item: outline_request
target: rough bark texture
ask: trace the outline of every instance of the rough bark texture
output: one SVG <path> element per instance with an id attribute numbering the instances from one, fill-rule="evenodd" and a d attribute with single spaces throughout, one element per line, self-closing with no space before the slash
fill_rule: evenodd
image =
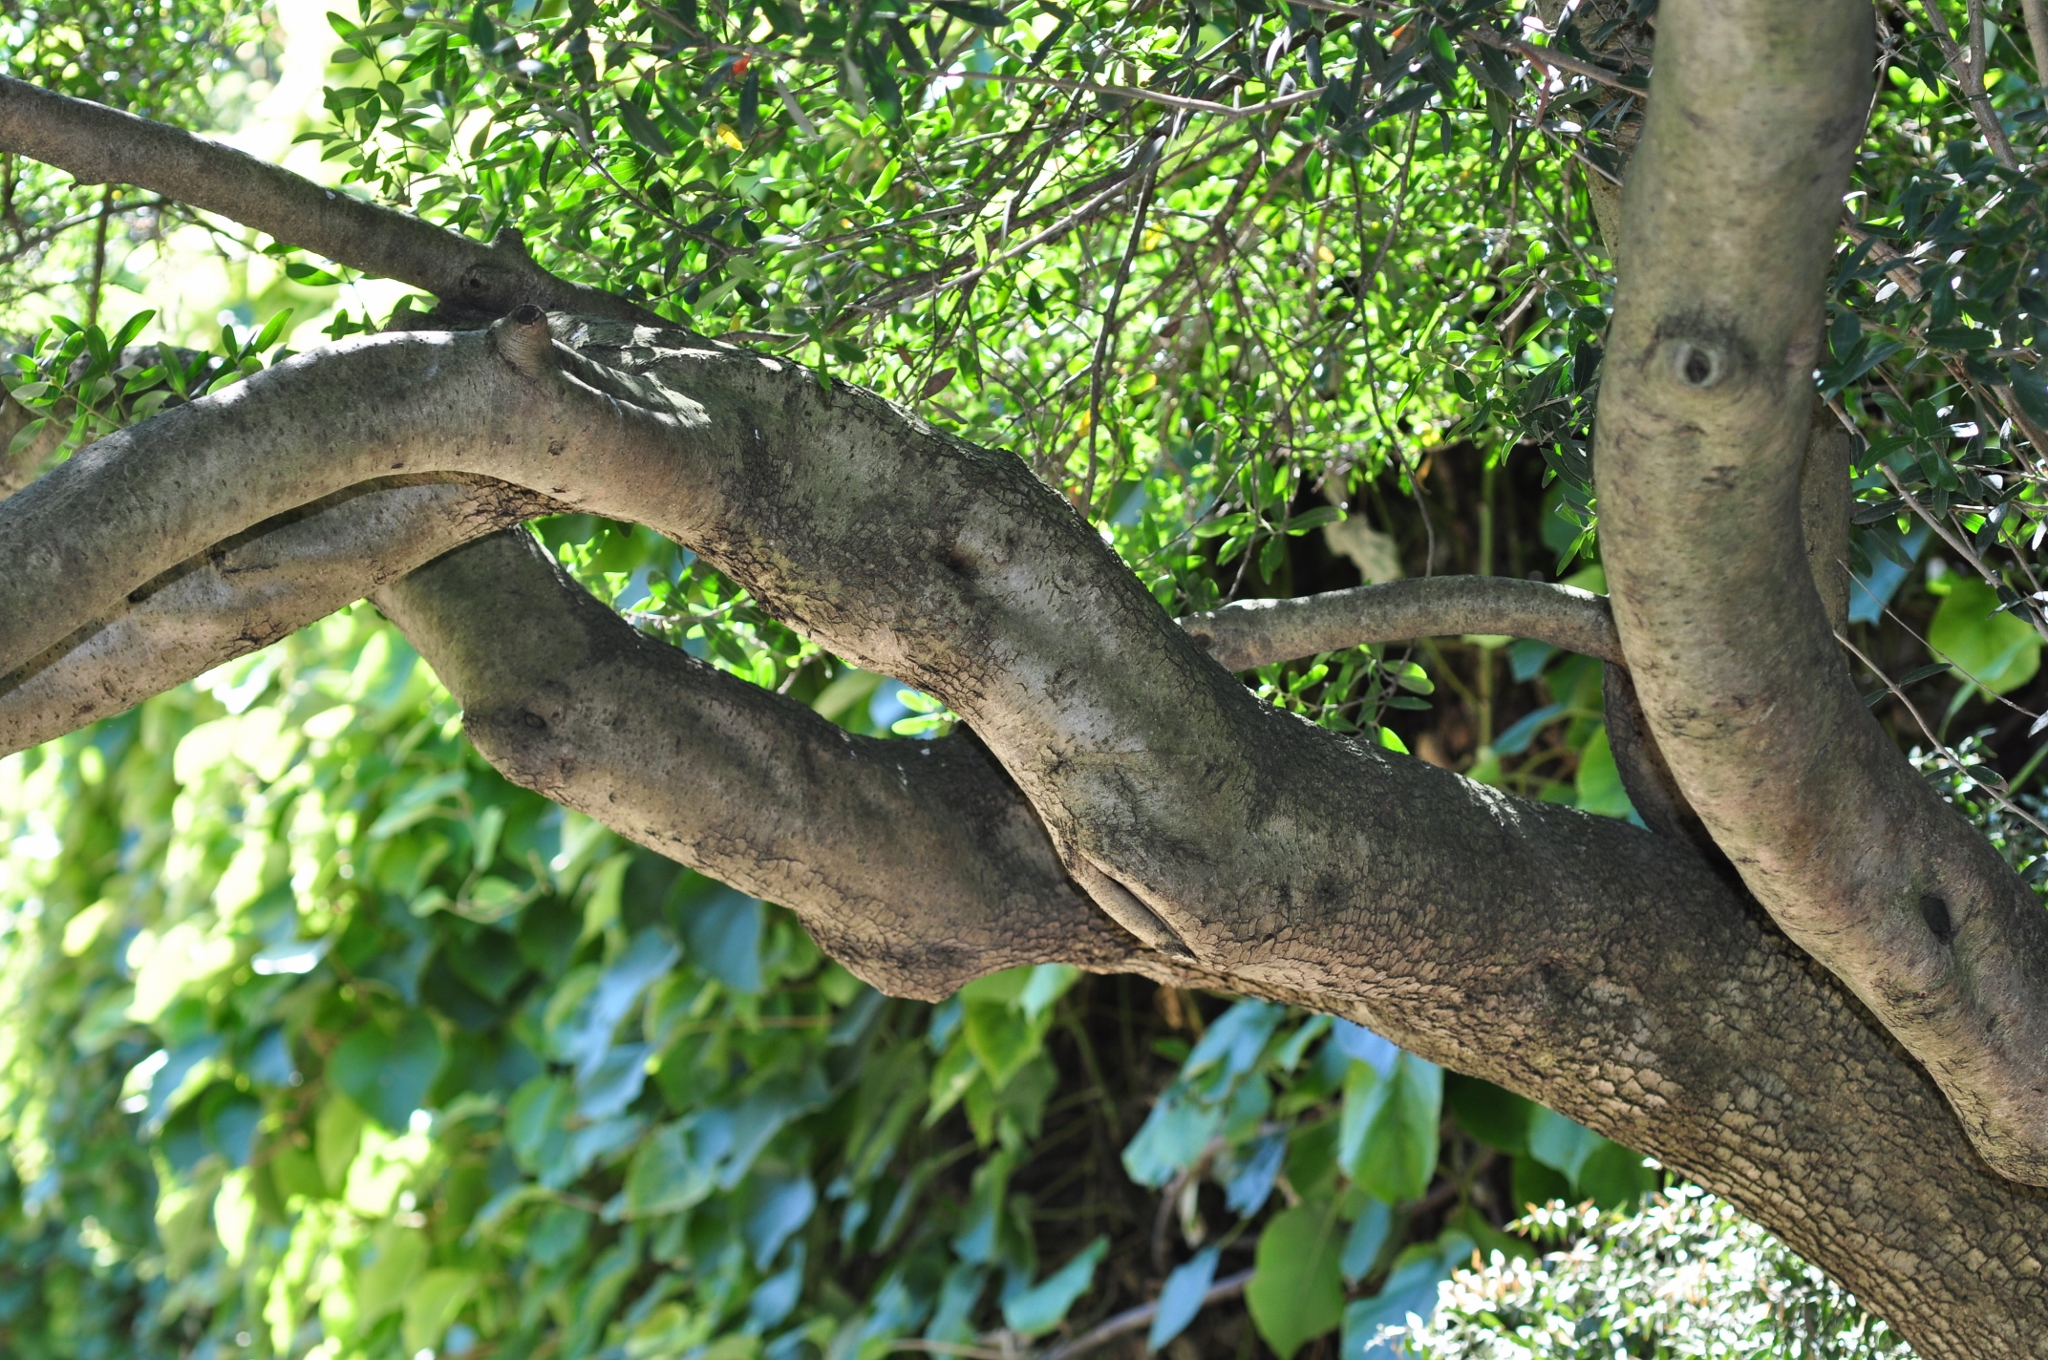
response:
<path id="1" fill-rule="evenodd" d="M 870 396 L 734 355 L 664 346 L 653 332 L 564 319 L 559 328 L 622 371 L 526 376 L 511 363 L 570 355 L 471 335 L 362 341 L 132 429 L 118 458 L 94 449 L 0 506 L 0 533 L 34 523 L 50 504 L 97 506 L 120 522 L 72 543 L 78 577 L 149 580 L 182 545 L 156 546 L 180 487 L 240 492 L 238 516 L 261 520 L 263 468 L 289 500 L 405 463 L 508 478 L 542 472 L 549 498 L 616 514 L 627 493 L 827 645 L 943 694 L 985 741 L 869 743 L 632 633 L 515 541 L 491 539 L 387 589 L 382 597 L 466 704 L 479 745 L 510 774 L 689 862 L 790 904 L 859 969 L 897 991 L 938 995 L 980 969 L 1049 958 L 1230 987 L 1351 1014 L 1428 1056 L 1526 1092 L 1722 1190 L 1893 1318 L 1932 1356 L 2031 1354 L 2048 1313 L 2031 1244 L 2048 1226 L 2039 1197 L 1984 1168 L 1924 1076 L 1862 1008 L 1693 853 L 1631 826 L 1514 798 L 1267 710 L 1153 605 L 1092 532 L 1015 460 L 947 440 Z M 342 430 L 325 405 L 371 383 L 399 399 Z M 1111 878 L 1156 917 L 1119 930 L 1130 903 L 1072 871 L 1078 861 Z M 596 410 L 610 423 L 606 458 L 575 442 Z M 63 583 L 8 580 L 0 591 L 15 605 Z M 674 416 L 693 401 L 708 424 Z"/>
<path id="2" fill-rule="evenodd" d="M 879 398 L 782 363 L 647 325 L 519 307 L 485 333 L 425 331 L 342 342 L 109 437 L 0 505 L 0 735 L 31 739 L 86 719 L 372 588 L 463 702 L 476 744 L 509 776 L 800 914 L 834 953 L 889 990 L 931 997 L 998 966 L 1054 960 L 1266 995 L 1355 1017 L 1428 1057 L 1535 1097 L 1725 1194 L 1892 1319 L 1928 1358 L 2048 1355 L 2044 1194 L 1998 1173 L 2042 1180 L 2048 1012 L 2042 913 L 1984 842 L 1928 792 L 1866 714 L 1830 641 L 1844 477 L 1809 420 L 1822 273 L 1869 65 L 1869 13 L 1857 0 L 1664 0 L 1655 91 L 1623 205 L 1623 278 L 1603 388 L 1598 463 L 1614 628 L 1596 600 L 1516 582 L 1412 583 L 1301 604 L 1219 611 L 1176 627 L 1084 521 L 1015 458 L 954 440 Z M 1652 832 L 1498 792 L 1262 706 L 1223 666 L 1430 631 L 1525 632 L 1628 664 L 1642 702 L 1610 671 L 1610 728 Z M 516 530 L 403 571 L 542 502 L 644 523 L 690 546 L 834 653 L 943 697 L 973 732 L 941 741 L 867 741 L 640 636 L 572 585 Z M 452 308 L 559 297 L 515 263 L 504 286 L 464 282 L 501 256 L 177 134 L 0 82 L 0 144 L 94 176 L 131 177 L 345 261 L 440 291 Z M 105 144 L 111 132 L 143 138 L 155 156 Z"/>
<path id="3" fill-rule="evenodd" d="M 1682 792 L 1750 889 L 1794 940 L 1844 979 L 1941 1084 L 1980 1149 L 2005 1175 L 2048 1183 L 2048 915 L 1995 851 L 1928 788 L 1867 712 L 1849 676 L 1802 547 L 1800 482 L 1814 408 L 1811 384 L 1835 222 L 1868 99 L 1873 18 L 1862 0 L 1742 0 L 1660 10 L 1660 47 L 1644 137 L 1631 166 L 1624 201 L 1621 271 L 1600 405 L 1596 463 L 1603 514 L 1603 547 L 1622 644 L 1651 729 Z"/>

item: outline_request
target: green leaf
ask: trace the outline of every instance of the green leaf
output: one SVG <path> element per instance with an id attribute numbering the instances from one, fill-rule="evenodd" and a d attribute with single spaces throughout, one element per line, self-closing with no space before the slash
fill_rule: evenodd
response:
<path id="1" fill-rule="evenodd" d="M 1283 526 L 1289 535 L 1300 535 L 1323 526 L 1344 521 L 1346 512 L 1334 506 L 1321 506 L 1288 518 Z"/>
<path id="2" fill-rule="evenodd" d="M 1340 1261 L 1341 1274 L 1348 1284 L 1354 1284 L 1372 1272 L 1391 1234 L 1394 1223 L 1393 1208 L 1381 1200 L 1367 1199 L 1347 1236 Z"/>
<path id="3" fill-rule="evenodd" d="M 2008 370 L 2011 391 L 2024 416 L 2038 427 L 2048 427 L 2048 380 L 2036 369 L 2013 365 Z"/>
<path id="4" fill-rule="evenodd" d="M 50 423 L 51 417 L 40 417 L 29 422 L 18 431 L 9 442 L 7 454 L 10 458 L 19 454 L 33 443 Z"/>
<path id="5" fill-rule="evenodd" d="M 1528 1150 L 1535 1159 L 1565 1175 L 1576 1187 L 1580 1171 L 1588 1159 L 1604 1141 L 1599 1135 L 1552 1111 L 1540 1108 L 1531 1121 Z"/>
<path id="6" fill-rule="evenodd" d="M 315 1155 L 320 1179 L 328 1195 L 338 1195 L 345 1187 L 349 1170 L 359 1148 L 361 1131 L 365 1122 L 361 1108 L 346 1098 L 332 1098 L 322 1105 L 315 1121 Z"/>
<path id="7" fill-rule="evenodd" d="M 404 1131 L 413 1111 L 421 1107 L 445 1057 L 442 1041 L 432 1021 L 417 1011 L 406 1016 L 391 1033 L 375 1023 L 359 1029 L 339 1043 L 329 1061 L 328 1072 L 335 1084 L 361 1109 L 389 1129 Z"/>
<path id="8" fill-rule="evenodd" d="M 998 1090 L 1038 1052 L 1045 1026 L 1029 1019 L 1009 1006 L 970 1001 L 965 1008 L 964 1033 L 967 1045 L 988 1075 L 992 1086 Z"/>
<path id="9" fill-rule="evenodd" d="M 268 349 L 283 333 L 289 324 L 293 314 L 293 308 L 284 308 L 275 313 L 267 322 L 258 336 L 248 346 L 248 351 L 254 353 Z"/>
<path id="10" fill-rule="evenodd" d="M 1362 1354 L 1378 1359 L 1399 1354 L 1390 1347 L 1369 1349 L 1382 1328 L 1403 1326 L 1411 1314 L 1427 1318 L 1433 1313 L 1438 1297 L 1438 1286 L 1474 1248 L 1470 1238 L 1455 1232 L 1445 1234 L 1436 1244 L 1418 1245 L 1402 1253 L 1377 1295 L 1351 1303 L 1344 1311 L 1341 1353 L 1347 1357 Z"/>
<path id="11" fill-rule="evenodd" d="M 622 123 L 632 137 L 646 149 L 658 156 L 673 156 L 675 149 L 650 115 L 629 100 L 621 98 L 617 102 L 617 111 Z"/>
<path id="12" fill-rule="evenodd" d="M 1344 1302 L 1340 1265 L 1342 1228 L 1332 1201 L 1300 1204 L 1270 1220 L 1260 1237 L 1255 1256 L 1255 1273 L 1246 1288 L 1246 1303 L 1260 1335 L 1281 1360 L 1289 1360 L 1303 1344 L 1336 1328 L 1342 1319 Z"/>
<path id="13" fill-rule="evenodd" d="M 1626 819 L 1633 808 L 1622 782 L 1604 724 L 1593 736 L 1581 753 L 1580 764 L 1574 778 L 1576 805 L 1582 810 L 1598 815 Z"/>
<path id="14" fill-rule="evenodd" d="M 1098 1236 L 1063 1267 L 1037 1284 L 1003 1299 L 1002 1312 L 1006 1325 L 1021 1336 L 1032 1337 L 1045 1333 L 1059 1325 L 1073 1305 L 1092 1283 L 1095 1269 L 1108 1250 L 1109 1242 L 1107 1236 Z"/>
<path id="15" fill-rule="evenodd" d="M 430 1245 L 425 1233 L 388 1222 L 378 1228 L 358 1262 L 355 1283 L 356 1322 L 364 1328 L 402 1307 L 430 1258 Z"/>
<path id="16" fill-rule="evenodd" d="M 638 1218 L 679 1212 L 704 1200 L 717 1185 L 713 1165 L 702 1153 L 690 1121 L 681 1121 L 663 1127 L 641 1144 L 629 1164 L 623 1192 L 623 1210 L 628 1217 Z"/>
<path id="17" fill-rule="evenodd" d="M 131 344 L 156 313 L 152 310 L 144 310 L 133 315 L 121 326 L 112 340 L 109 347 L 112 353 L 118 356 Z"/>
<path id="18" fill-rule="evenodd" d="M 450 1268 L 438 1268 L 426 1272 L 406 1293 L 403 1304 L 402 1336 L 405 1349 L 409 1354 L 437 1348 L 479 1284 L 479 1277 L 473 1271 Z"/>
<path id="19" fill-rule="evenodd" d="M 1534 1102 L 1482 1080 L 1453 1073 L 1445 1073 L 1445 1101 L 1461 1126 L 1481 1142 L 1511 1156 L 1526 1152 L 1531 1127 L 1540 1107 Z"/>
<path id="20" fill-rule="evenodd" d="M 1936 659 L 1949 661 L 1968 679 L 1993 694 L 2004 694 L 2027 683 L 2039 670 L 2042 641 L 2039 633 L 2015 612 L 2000 612 L 2000 599 L 1990 585 L 1975 577 L 1954 576 L 1952 587 L 1928 626 L 1927 642 Z"/>
<path id="21" fill-rule="evenodd" d="M 1347 1080 L 1339 1143 L 1339 1162 L 1359 1187 L 1374 1197 L 1397 1203 L 1420 1197 L 1426 1190 L 1436 1168 L 1442 1089 L 1442 1069 L 1410 1054 L 1402 1053 L 1387 1076 L 1365 1080 L 1371 1068 L 1356 1062 Z"/>
<path id="22" fill-rule="evenodd" d="M 1145 1344 L 1152 1350 L 1157 1351 L 1186 1329 L 1198 1314 L 1205 1296 L 1213 1281 L 1221 1250 L 1212 1244 L 1171 1272 L 1161 1290 L 1157 1310 Z"/>

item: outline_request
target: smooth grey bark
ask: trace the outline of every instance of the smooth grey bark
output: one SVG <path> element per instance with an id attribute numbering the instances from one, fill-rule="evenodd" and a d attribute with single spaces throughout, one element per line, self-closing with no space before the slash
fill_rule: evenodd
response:
<path id="1" fill-rule="evenodd" d="M 1423 577 L 1285 600 L 1248 600 L 1182 619 L 1182 626 L 1229 671 L 1244 671 L 1273 662 L 1344 649 L 1368 642 L 1457 634 L 1495 634 L 1539 639 L 1571 651 L 1619 663 L 1623 657 L 1605 598 L 1575 587 L 1498 577 Z"/>
<path id="2" fill-rule="evenodd" d="M 1871 86 L 1872 16 L 1862 0 L 1722 0 L 1660 9 L 1660 48 L 1645 127 L 1624 190 L 1620 273 L 1595 437 L 1604 549 L 1617 626 L 1648 724 L 1683 794 L 1750 890 L 1794 940 L 1842 977 L 1941 1085 L 1982 1154 L 2005 1175 L 2048 1183 L 2048 914 L 1988 843 L 1925 784 L 1867 711 L 1843 661 L 1802 547 L 1800 482 L 1813 412 L 1812 383 L 1832 241 Z"/>

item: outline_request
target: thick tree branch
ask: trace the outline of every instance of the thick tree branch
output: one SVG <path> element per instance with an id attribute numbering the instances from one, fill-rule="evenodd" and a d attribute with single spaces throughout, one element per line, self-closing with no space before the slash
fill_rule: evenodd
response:
<path id="1" fill-rule="evenodd" d="M 373 276 L 392 278 L 425 290 L 460 310 L 497 317 L 525 303 L 619 319 L 666 325 L 652 314 L 611 294 L 557 278 L 530 260 L 516 232 L 505 232 L 489 247 L 412 216 L 329 189 L 230 147 L 142 118 L 0 75 L 0 149 L 64 169 L 83 184 L 119 183 L 137 186 L 224 217 Z"/>
<path id="2" fill-rule="evenodd" d="M 1625 192 L 1621 271 L 1599 417 L 1597 457 L 1605 555 L 1620 639 L 1652 730 L 1682 791 L 1751 890 L 1793 938 L 1844 979 L 1941 1084 L 1981 1152 L 2006 1175 L 2048 1184 L 2048 916 L 1994 850 L 1928 788 L 1866 711 L 1836 646 L 1802 546 L 1800 480 L 1813 406 L 1811 379 L 1835 224 L 1868 97 L 1873 20 L 1862 0 L 1743 0 L 1731 6 L 1674 0 L 1662 7 L 1653 99 Z"/>
<path id="3" fill-rule="evenodd" d="M 959 444 L 873 397 L 790 367 L 609 323 L 560 320 L 563 348 L 527 315 L 483 335 L 405 335 L 336 346 L 104 440 L 0 506 L 0 644 L 33 658 L 229 528 L 390 473 L 497 477 L 573 506 L 651 524 L 695 546 L 783 617 L 847 657 L 933 690 L 966 716 L 994 763 L 965 743 L 859 743 L 793 706 L 706 671 L 590 605 L 548 606 L 500 569 L 456 571 L 438 596 L 400 584 L 385 596 L 469 704 L 480 744 L 518 777 L 801 912 L 872 976 L 927 993 L 986 965 L 1048 957 L 1214 983 L 1348 1013 L 1429 1056 L 1529 1093 L 1727 1193 L 1903 1325 L 1930 1309 L 1970 1355 L 2026 1354 L 2048 1312 L 2031 1246 L 2048 1228 L 2041 1204 L 1985 1173 L 1925 1080 L 1854 1005 L 1685 849 L 1620 823 L 1515 798 L 1326 732 L 1262 705 L 1163 615 L 1092 530 L 1013 458 Z M 932 864 L 952 864 L 920 913 L 896 905 Z M 1893 1167 L 1883 1212 L 1871 1211 L 1870 1165 Z M 1139 938 L 1134 945 L 1091 912 L 1082 892 Z"/>
<path id="4" fill-rule="evenodd" d="M 345 493 L 330 503 L 218 545 L 119 602 L 114 616 L 97 620 L 0 681 L 0 753 L 22 750 L 114 713 L 285 636 L 457 546 L 548 509 L 546 500 L 497 484 L 440 483 Z"/>
<path id="5" fill-rule="evenodd" d="M 1029 807 L 972 738 L 908 741 L 854 737 L 790 700 L 736 679 L 634 630 L 567 578 L 524 530 L 462 548 L 377 593 L 375 602 L 402 627 L 465 709 L 465 728 L 480 750 L 511 779 L 601 820 L 631 839 L 798 911 L 824 948 L 891 994 L 941 999 L 987 971 L 1023 964 L 1065 960 L 1100 971 L 1129 971 L 1145 950 L 1094 907 L 1070 881 Z"/>

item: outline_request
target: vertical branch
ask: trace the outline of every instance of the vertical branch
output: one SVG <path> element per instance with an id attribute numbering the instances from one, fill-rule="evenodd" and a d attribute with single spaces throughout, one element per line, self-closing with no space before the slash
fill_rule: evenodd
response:
<path id="1" fill-rule="evenodd" d="M 86 322 L 89 326 L 97 323 L 104 281 L 108 224 L 112 210 L 114 190 L 110 183 L 102 189 L 100 209 L 95 222 L 93 255 L 86 304 Z"/>
<path id="2" fill-rule="evenodd" d="M 2021 0 L 2023 20 L 2028 36 L 2035 67 L 2035 84 L 2037 88 L 2048 82 L 2048 6 L 2041 0 Z"/>
<path id="3" fill-rule="evenodd" d="M 1921 0 L 1921 9 L 1928 22 L 1930 33 L 1941 50 L 1972 113 L 1999 163 L 2007 169 L 2017 169 L 2018 163 L 1998 116 L 1989 99 L 1984 82 L 1986 58 L 1984 39 L 1985 19 L 1982 0 L 1969 0 L 1967 12 L 1968 33 L 1963 44 L 1958 44 L 1939 9 L 1939 0 Z"/>

